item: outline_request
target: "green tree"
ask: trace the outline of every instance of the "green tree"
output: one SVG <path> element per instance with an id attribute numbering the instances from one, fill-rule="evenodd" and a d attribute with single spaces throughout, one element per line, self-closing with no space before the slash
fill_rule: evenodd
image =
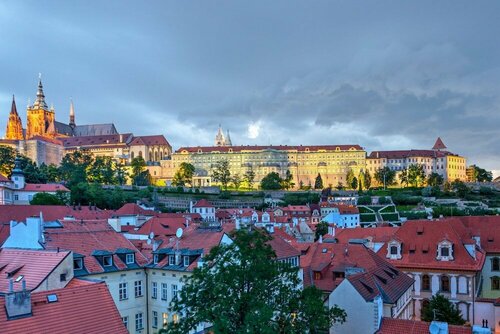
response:
<path id="1" fill-rule="evenodd" d="M 428 176 L 427 180 L 427 184 L 432 187 L 438 187 L 444 184 L 444 180 L 443 176 L 437 173 L 433 172 Z"/>
<path id="2" fill-rule="evenodd" d="M 223 189 L 226 190 L 228 185 L 231 180 L 231 175 L 229 166 L 229 162 L 227 159 L 223 159 L 218 161 L 212 169 L 212 179 L 216 182 L 221 184 Z"/>
<path id="3" fill-rule="evenodd" d="M 278 173 L 274 172 L 272 172 L 268 174 L 261 180 L 261 189 L 266 190 L 277 190 L 281 189 L 282 184 L 282 180 Z"/>
<path id="4" fill-rule="evenodd" d="M 412 185 L 414 187 L 418 187 L 421 185 L 423 185 L 426 179 L 424 170 L 423 165 L 417 164 L 411 164 L 408 168 L 408 173 L 407 171 L 408 179 L 408 183 Z"/>
<path id="5" fill-rule="evenodd" d="M 364 174 L 364 188 L 368 190 L 370 189 L 371 185 L 372 178 L 371 175 L 367 169 L 366 172 Z"/>
<path id="6" fill-rule="evenodd" d="M 127 170 L 126 170 L 124 165 L 120 163 L 117 163 L 115 166 L 115 173 L 114 177 L 116 182 L 116 184 L 121 185 L 125 184 L 127 181 L 129 175 L 128 174 Z"/>
<path id="7" fill-rule="evenodd" d="M 255 173 L 252 168 L 249 168 L 245 173 L 243 176 L 243 180 L 249 189 L 253 189 L 253 186 L 255 178 Z"/>
<path id="8" fill-rule="evenodd" d="M 378 183 L 379 185 L 388 186 L 393 185 L 395 182 L 396 172 L 392 170 L 389 167 L 385 166 L 387 167 L 380 168 L 376 171 L 375 175 L 375 179 Z"/>
<path id="9" fill-rule="evenodd" d="M 350 185 L 351 189 L 357 189 L 358 185 L 358 180 L 355 176 L 354 178 L 352 178 Z"/>
<path id="10" fill-rule="evenodd" d="M 314 189 L 323 189 L 323 181 L 321 176 L 319 172 L 315 180 Z"/>
<path id="11" fill-rule="evenodd" d="M 409 169 L 405 168 L 400 172 L 399 176 L 400 184 L 406 186 L 404 187 L 408 187 L 409 181 L 408 174 L 408 170 Z"/>
<path id="12" fill-rule="evenodd" d="M 456 180 L 451 183 L 451 187 L 457 195 L 461 198 L 465 198 L 467 194 L 471 193 L 470 192 L 470 190 L 465 183 L 459 180 Z"/>
<path id="13" fill-rule="evenodd" d="M 133 184 L 139 186 L 147 186 L 151 184 L 151 177 L 148 170 L 146 168 L 146 163 L 142 156 L 139 156 L 134 158 L 131 162 L 132 171 L 132 175 L 131 176 Z"/>
<path id="14" fill-rule="evenodd" d="M 47 165 L 44 163 L 42 163 L 39 168 L 41 174 L 43 174 L 43 175 L 46 180 L 46 182 L 51 183 L 59 182 L 61 181 L 61 177 L 60 172 L 57 166 L 53 164 Z"/>
<path id="15" fill-rule="evenodd" d="M 239 174 L 235 174 L 231 179 L 232 184 L 233 184 L 235 189 L 238 190 L 240 188 L 242 181 L 242 179 L 240 175 Z"/>
<path id="16" fill-rule="evenodd" d="M 87 175 L 88 181 L 101 184 L 116 184 L 115 177 L 115 162 L 109 157 L 97 156 L 88 167 L 87 171 Z"/>
<path id="17" fill-rule="evenodd" d="M 23 171 L 25 177 L 25 181 L 28 183 L 40 184 L 41 183 L 47 183 L 47 178 L 41 169 L 37 167 L 36 163 L 29 158 L 24 156 L 17 156 L 20 161 L 21 168 Z"/>
<path id="18" fill-rule="evenodd" d="M 342 191 L 344 188 L 344 187 L 343 183 L 339 181 L 336 187 L 336 188 L 338 191 Z"/>
<path id="19" fill-rule="evenodd" d="M 481 168 L 475 165 L 474 165 L 470 167 L 474 168 L 473 169 L 473 179 L 470 181 L 477 182 L 491 182 L 493 178 L 492 172 Z"/>
<path id="20" fill-rule="evenodd" d="M 328 233 L 328 223 L 324 222 L 321 222 L 316 225 L 315 236 L 315 241 L 316 241 L 321 237 L 319 236 L 323 236 Z"/>
<path id="21" fill-rule="evenodd" d="M 336 322 L 345 322 L 346 312 L 336 306 L 330 310 L 324 305 L 322 292 L 313 286 L 303 290 L 299 289 L 298 267 L 278 262 L 275 253 L 269 245 L 270 237 L 262 231 L 250 230 L 252 231 L 240 230 L 233 233 L 233 244 L 214 247 L 204 259 L 205 265 L 193 269 L 193 274 L 185 278 L 183 287 L 171 304 L 170 311 L 177 314 L 186 314 L 176 323 L 168 322 L 165 333 L 187 333 L 201 323 L 206 322 L 213 324 L 213 333 L 316 333 L 327 330 Z"/>
<path id="22" fill-rule="evenodd" d="M 78 150 L 71 153 L 66 154 L 63 158 L 60 165 L 59 170 L 61 179 L 65 181 L 70 188 L 79 183 L 88 181 L 87 175 L 87 171 L 89 167 L 93 162 L 93 158 L 91 154 L 87 151 L 83 150 Z"/>
<path id="23" fill-rule="evenodd" d="M 62 200 L 61 196 L 55 195 L 56 194 L 45 193 L 41 192 L 43 193 L 37 193 L 35 194 L 30 202 L 31 205 L 65 205 L 65 201 L 63 200 Z"/>
<path id="24" fill-rule="evenodd" d="M 293 181 L 293 176 L 289 169 L 288 171 L 287 169 L 286 174 L 284 179 L 282 179 L 282 188 L 288 190 L 294 186 L 295 185 Z"/>
<path id="25" fill-rule="evenodd" d="M 195 171 L 195 167 L 191 164 L 186 162 L 182 162 L 177 170 L 174 175 L 172 183 L 173 186 L 179 186 L 183 187 L 187 184 L 192 185 L 192 179 L 194 175 Z"/>
<path id="26" fill-rule="evenodd" d="M 9 146 L 1 145 L 0 146 L 0 174 L 1 174 L 9 178 L 14 167 L 14 163 L 16 156 L 16 150 Z"/>
<path id="27" fill-rule="evenodd" d="M 425 306 L 422 310 L 421 320 L 425 321 L 430 322 L 434 320 L 439 321 L 446 322 L 452 325 L 464 325 L 465 321 L 462 317 L 461 311 L 459 310 L 457 306 L 450 302 L 447 298 L 442 295 L 438 293 L 431 298 L 427 306 Z"/>
<path id="28" fill-rule="evenodd" d="M 353 170 L 349 168 L 349 169 L 346 176 L 346 185 L 352 189 L 356 189 L 357 187 L 357 182 L 355 188 L 352 188 L 353 180 L 355 177 L 354 171 Z"/>

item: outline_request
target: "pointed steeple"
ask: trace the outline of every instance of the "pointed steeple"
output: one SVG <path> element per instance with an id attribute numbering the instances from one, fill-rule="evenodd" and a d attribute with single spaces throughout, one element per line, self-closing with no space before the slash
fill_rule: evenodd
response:
<path id="1" fill-rule="evenodd" d="M 440 137 L 438 137 L 432 149 L 435 150 L 439 151 L 444 149 L 448 149 L 447 148 L 443 142 Z"/>
<path id="2" fill-rule="evenodd" d="M 45 95 L 44 97 L 43 87 L 41 79 L 41 72 L 39 75 L 39 80 L 37 92 L 36 96 L 37 96 L 33 106 L 34 109 L 39 109 L 48 110 L 48 107 L 45 101 Z"/>
<path id="3" fill-rule="evenodd" d="M 223 131 L 221 126 L 219 123 L 219 126 L 217 134 L 215 138 L 215 146 L 225 146 L 225 139 Z"/>
<path id="4" fill-rule="evenodd" d="M 225 146 L 232 146 L 232 144 L 229 131 L 228 129 L 227 132 L 225 140 Z"/>
<path id="5" fill-rule="evenodd" d="M 75 117 L 73 101 L 71 98 L 70 103 L 70 107 L 69 122 L 69 126 L 73 129 L 74 129 L 76 125 L 75 121 Z"/>
<path id="6" fill-rule="evenodd" d="M 21 119 L 18 114 L 14 95 L 13 96 L 13 97 L 10 114 L 9 113 L 9 118 L 6 129 L 6 139 L 15 140 L 23 140 L 24 138 Z"/>

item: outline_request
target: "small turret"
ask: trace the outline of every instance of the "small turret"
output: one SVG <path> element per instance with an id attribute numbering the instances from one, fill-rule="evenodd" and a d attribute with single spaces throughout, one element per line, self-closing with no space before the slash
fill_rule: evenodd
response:
<path id="1" fill-rule="evenodd" d="M 41 74 L 39 74 L 39 80 L 37 92 L 36 96 L 37 96 L 35 101 L 32 107 L 34 109 L 42 109 L 47 111 L 48 109 L 48 107 L 45 101 L 45 95 L 44 97 L 43 87 L 41 79 Z"/>
<path id="2" fill-rule="evenodd" d="M 75 120 L 75 116 L 74 109 L 73 101 L 71 98 L 70 107 L 69 121 L 69 125 L 73 130 L 76 126 Z"/>
<path id="3" fill-rule="evenodd" d="M 436 151 L 439 151 L 447 149 L 447 148 L 443 142 L 440 137 L 438 137 L 432 149 Z"/>
<path id="4" fill-rule="evenodd" d="M 24 173 L 21 167 L 21 160 L 18 156 L 17 158 L 16 156 L 14 169 L 12 170 L 11 179 L 14 183 L 16 189 L 23 189 L 25 186 L 25 178 Z"/>
<path id="5" fill-rule="evenodd" d="M 24 138 L 21 119 L 18 114 L 14 95 L 13 96 L 11 110 L 9 115 L 9 119 L 7 124 L 6 133 L 6 139 L 15 140 L 23 140 Z"/>

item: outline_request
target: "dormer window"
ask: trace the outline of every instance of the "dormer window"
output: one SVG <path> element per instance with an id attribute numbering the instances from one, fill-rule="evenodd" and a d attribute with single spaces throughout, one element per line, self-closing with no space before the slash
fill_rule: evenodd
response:
<path id="1" fill-rule="evenodd" d="M 135 257 L 133 253 L 129 254 L 126 254 L 126 264 L 133 264 L 135 261 Z"/>
<path id="2" fill-rule="evenodd" d="M 158 264 L 159 256 L 158 254 L 154 254 L 153 257 L 153 262 L 154 264 Z"/>
<path id="3" fill-rule="evenodd" d="M 436 259 L 442 261 L 448 261 L 453 260 L 453 252 L 452 243 L 446 240 L 443 240 L 442 242 L 438 244 L 437 256 Z"/>
<path id="4" fill-rule="evenodd" d="M 183 259 L 183 263 L 185 267 L 189 266 L 190 262 L 189 260 L 189 256 L 184 256 Z"/>
<path id="5" fill-rule="evenodd" d="M 400 259 L 402 258 L 401 251 L 401 243 L 395 240 L 392 240 L 388 245 L 388 250 L 387 255 L 386 257 L 390 259 Z"/>
<path id="6" fill-rule="evenodd" d="M 79 270 L 83 269 L 83 259 L 81 258 L 75 258 L 73 262 L 74 266 L 74 270 Z"/>
<path id="7" fill-rule="evenodd" d="M 175 265 L 175 256 L 173 255 L 169 255 L 169 265 Z"/>
<path id="8" fill-rule="evenodd" d="M 108 267 L 113 265 L 112 256 L 103 256 L 103 265 L 104 267 Z"/>

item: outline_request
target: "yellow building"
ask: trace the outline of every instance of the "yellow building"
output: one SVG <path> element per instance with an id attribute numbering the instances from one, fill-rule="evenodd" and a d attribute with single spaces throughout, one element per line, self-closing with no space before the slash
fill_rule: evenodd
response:
<path id="1" fill-rule="evenodd" d="M 172 160 L 161 163 L 161 173 L 159 177 L 165 179 L 167 183 L 172 179 L 175 172 L 181 163 L 185 162 L 195 165 L 196 175 L 194 179 L 195 186 L 212 186 L 211 172 L 216 163 L 221 160 L 227 160 L 229 163 L 231 175 L 238 175 L 242 177 L 249 169 L 255 173 L 255 187 L 268 173 L 275 172 L 284 178 L 288 169 L 291 172 L 296 186 L 301 184 L 314 186 L 315 178 L 320 173 L 325 187 L 329 185 L 336 186 L 339 182 L 346 185 L 346 175 L 349 169 L 353 170 L 356 176 L 365 168 L 366 153 L 362 147 L 357 145 L 291 146 L 222 146 L 200 147 L 182 147 L 172 154 Z"/>
<path id="2" fill-rule="evenodd" d="M 463 181 L 467 181 L 466 170 L 466 158 L 450 152 L 446 150 L 447 148 L 439 137 L 431 150 L 417 150 L 379 151 L 375 151 L 370 154 L 366 160 L 366 168 L 372 176 L 380 168 L 387 167 L 396 172 L 396 181 L 399 182 L 399 175 L 402 170 L 406 169 L 413 164 L 417 164 L 422 166 L 427 177 L 430 173 L 436 173 L 443 176 L 444 181 L 452 182 L 457 179 Z M 374 184 L 376 182 L 373 177 Z"/>

